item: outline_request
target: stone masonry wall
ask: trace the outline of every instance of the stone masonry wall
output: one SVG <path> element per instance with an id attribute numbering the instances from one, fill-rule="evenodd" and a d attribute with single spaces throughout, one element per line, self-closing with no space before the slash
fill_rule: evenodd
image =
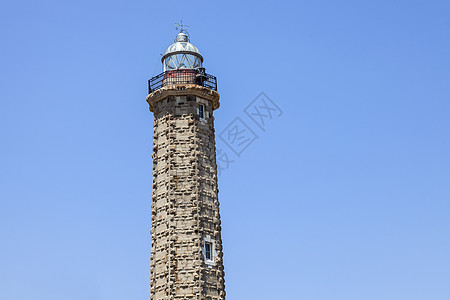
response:
<path id="1" fill-rule="evenodd" d="M 151 240 L 151 300 L 181 299 L 214 300 L 225 299 L 223 262 L 217 179 L 217 170 L 215 148 L 213 105 L 211 101 L 188 93 L 181 96 L 169 96 L 153 103 L 154 116 L 153 167 L 152 219 Z M 205 119 L 200 119 L 198 112 L 198 105 L 203 103 L 205 110 Z M 207 244 L 211 245 L 210 259 L 207 259 Z"/>

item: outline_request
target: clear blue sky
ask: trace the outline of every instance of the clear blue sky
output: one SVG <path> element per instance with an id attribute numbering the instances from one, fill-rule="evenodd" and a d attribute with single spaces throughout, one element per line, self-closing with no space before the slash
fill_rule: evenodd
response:
<path id="1" fill-rule="evenodd" d="M 217 145 L 235 161 L 219 177 L 227 300 L 400 300 L 449 300 L 450 292 L 450 1 L 275 1 L 269 2 L 213 1 L 16 1 L 0 3 L 0 100 L 0 300 L 149 299 L 149 284 L 152 116 L 145 101 L 148 78 L 161 72 L 160 56 L 176 35 L 173 23 L 181 20 L 190 26 L 191 40 L 204 55 L 207 72 L 218 76 L 221 107 L 215 114 Z M 219 133 L 238 116 L 259 137 L 237 158 L 219 138 Z M 263 90 L 284 112 L 268 123 L 264 132 L 245 115 L 244 108 Z"/>

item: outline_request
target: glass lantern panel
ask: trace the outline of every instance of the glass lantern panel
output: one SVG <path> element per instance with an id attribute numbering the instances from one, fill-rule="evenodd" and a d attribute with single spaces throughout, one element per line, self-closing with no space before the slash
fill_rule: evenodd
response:
<path id="1" fill-rule="evenodd" d="M 190 54 L 175 54 L 165 58 L 163 66 L 165 71 L 173 70 L 178 69 L 193 69 L 198 68 L 202 66 L 200 58 L 194 55 Z"/>
<path id="2" fill-rule="evenodd" d="M 200 58 L 199 58 L 196 56 L 195 55 L 194 66 L 192 67 L 197 68 L 202 67 L 202 64 Z"/>
<path id="3" fill-rule="evenodd" d="M 173 57 L 169 57 L 165 59 L 164 64 L 164 71 L 171 70 L 172 70 L 176 69 L 177 65 L 175 61 L 171 58 Z"/>

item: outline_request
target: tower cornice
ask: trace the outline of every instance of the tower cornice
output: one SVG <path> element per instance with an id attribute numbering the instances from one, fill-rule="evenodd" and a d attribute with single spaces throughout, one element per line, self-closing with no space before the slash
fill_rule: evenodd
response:
<path id="1" fill-rule="evenodd" d="M 146 101 L 148 102 L 150 111 L 154 113 L 154 104 L 170 96 L 182 96 L 189 95 L 198 96 L 204 99 L 211 101 L 214 110 L 219 108 L 220 104 L 219 100 L 220 96 L 218 92 L 214 90 L 195 84 L 180 84 L 176 85 L 169 85 L 158 89 L 151 93 L 147 95 Z"/>

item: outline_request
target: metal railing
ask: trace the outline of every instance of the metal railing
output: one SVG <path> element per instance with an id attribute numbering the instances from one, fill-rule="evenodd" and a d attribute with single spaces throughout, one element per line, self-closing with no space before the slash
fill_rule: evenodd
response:
<path id="1" fill-rule="evenodd" d="M 213 90 L 217 91 L 217 79 L 216 77 L 206 73 L 204 68 L 200 68 L 196 69 L 179 69 L 170 71 L 166 71 L 158 75 L 151 78 L 148 82 L 148 88 L 150 93 L 161 88 L 165 86 L 177 84 L 195 84 L 206 87 Z"/>

